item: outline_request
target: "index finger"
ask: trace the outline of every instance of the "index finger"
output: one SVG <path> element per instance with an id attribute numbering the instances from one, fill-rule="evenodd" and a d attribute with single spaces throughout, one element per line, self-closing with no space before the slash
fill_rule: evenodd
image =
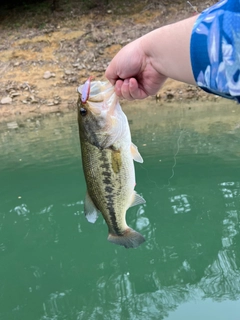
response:
<path id="1" fill-rule="evenodd" d="M 109 80 L 112 85 L 116 85 L 115 84 L 118 79 L 120 79 L 118 75 L 117 74 L 115 66 L 114 68 L 114 63 L 111 61 L 105 72 L 105 77 Z"/>

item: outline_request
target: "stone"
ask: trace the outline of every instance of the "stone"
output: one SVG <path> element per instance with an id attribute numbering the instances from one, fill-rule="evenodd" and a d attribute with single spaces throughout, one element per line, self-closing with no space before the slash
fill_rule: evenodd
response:
<path id="1" fill-rule="evenodd" d="M 53 100 L 49 100 L 47 104 L 47 106 L 53 106 L 54 105 L 54 101 Z"/>
<path id="2" fill-rule="evenodd" d="M 38 103 L 39 101 L 37 99 L 36 100 L 34 96 L 30 96 L 32 105 L 34 103 Z"/>
<path id="3" fill-rule="evenodd" d="M 0 103 L 4 105 L 5 104 L 11 104 L 12 102 L 12 98 L 8 96 L 3 98 L 2 98 L 0 102 Z"/>
<path id="4" fill-rule="evenodd" d="M 43 76 L 44 79 L 48 79 L 52 77 L 55 77 L 55 74 L 50 72 L 51 71 L 46 71 Z"/>
<path id="5" fill-rule="evenodd" d="M 8 130 L 9 129 L 17 129 L 19 127 L 16 121 L 11 122 L 7 123 Z"/>
<path id="6" fill-rule="evenodd" d="M 67 69 L 66 71 L 65 69 L 65 74 L 68 75 L 72 75 L 74 73 L 72 71 Z"/>
<path id="7" fill-rule="evenodd" d="M 12 98 L 20 95 L 20 93 L 16 92 L 11 92 L 10 94 Z"/>

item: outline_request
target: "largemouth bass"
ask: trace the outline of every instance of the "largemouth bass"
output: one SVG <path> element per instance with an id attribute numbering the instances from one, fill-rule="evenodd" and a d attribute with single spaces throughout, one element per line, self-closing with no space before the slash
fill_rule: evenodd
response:
<path id="1" fill-rule="evenodd" d="M 133 160 L 143 162 L 142 158 L 138 151 L 137 147 L 131 142 L 131 136 L 127 118 L 123 112 L 119 103 L 113 87 L 109 82 L 93 81 L 89 78 L 86 83 L 78 88 L 79 97 L 77 105 L 78 107 L 78 121 L 83 167 L 87 188 L 84 209 L 85 214 L 88 221 L 94 223 L 101 212 L 108 226 L 108 240 L 116 244 L 121 245 L 127 248 L 135 248 L 145 241 L 144 237 L 139 233 L 130 228 L 127 224 L 125 218 L 127 209 L 132 206 L 145 203 L 144 199 L 134 191 L 135 183 L 135 174 Z"/>

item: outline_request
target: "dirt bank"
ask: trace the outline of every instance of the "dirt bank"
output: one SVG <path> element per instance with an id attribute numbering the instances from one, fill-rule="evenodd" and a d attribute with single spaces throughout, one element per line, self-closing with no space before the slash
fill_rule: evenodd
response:
<path id="1" fill-rule="evenodd" d="M 94 5 L 90 8 L 86 6 L 86 2 L 67 1 L 63 3 L 59 1 L 58 6 L 53 13 L 48 7 L 43 7 L 41 11 L 35 8 L 21 11 L 7 10 L 1 15 L 0 68 L 0 122 L 17 117 L 32 117 L 43 114 L 55 112 L 67 112 L 74 109 L 77 97 L 76 90 L 77 86 L 85 81 L 90 74 L 99 79 L 103 79 L 105 70 L 110 60 L 119 50 L 123 46 L 134 39 L 162 25 L 188 17 L 194 14 L 194 9 L 185 1 L 141 1 L 123 2 L 113 1 L 107 5 L 105 2 L 100 5 L 92 1 Z M 164 87 L 157 96 L 157 101 L 164 102 L 199 99 L 218 100 L 215 96 L 206 94 L 193 86 L 189 86 L 173 81 L 168 81 Z M 199 12 L 216 1 L 193 1 L 192 4 Z"/>

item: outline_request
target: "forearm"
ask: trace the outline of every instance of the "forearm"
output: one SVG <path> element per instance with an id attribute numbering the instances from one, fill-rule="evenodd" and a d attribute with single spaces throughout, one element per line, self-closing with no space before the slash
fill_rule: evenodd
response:
<path id="1" fill-rule="evenodd" d="M 151 32 L 139 39 L 141 46 L 154 68 L 161 74 L 167 77 L 191 84 L 196 84 L 192 70 L 190 54 L 190 43 L 193 26 L 198 16 L 194 16 L 187 19 L 176 23 L 159 28 Z"/>
<path id="2" fill-rule="evenodd" d="M 115 87 L 115 91 L 119 96 L 129 100 L 138 99 L 142 99 L 150 95 L 156 94 L 168 77 L 183 82 L 199 86 L 208 92 L 235 99 L 240 103 L 240 61 L 239 57 L 240 47 L 240 32 L 239 23 L 240 1 L 232 0 L 219 1 L 219 2 L 205 10 L 201 14 L 173 24 L 161 27 L 130 43 L 119 51 L 119 53 L 113 58 L 106 71 L 106 76 Z"/>
<path id="3" fill-rule="evenodd" d="M 162 27 L 143 36 L 130 43 L 120 50 L 110 63 L 105 73 L 107 77 L 115 87 L 117 95 L 129 100 L 146 98 L 147 96 L 156 94 L 168 77 L 191 84 L 196 84 L 194 78 L 191 65 L 190 52 L 190 43 L 193 26 L 198 16 L 194 16 L 186 20 L 170 25 Z"/>

